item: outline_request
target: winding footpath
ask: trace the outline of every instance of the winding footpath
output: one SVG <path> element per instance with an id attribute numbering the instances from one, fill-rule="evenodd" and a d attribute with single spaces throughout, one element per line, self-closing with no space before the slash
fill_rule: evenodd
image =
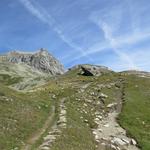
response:
<path id="1" fill-rule="evenodd" d="M 66 113 L 67 113 L 65 105 L 65 99 L 67 98 L 62 98 L 60 101 L 59 111 L 59 115 L 58 120 L 53 123 L 53 125 L 50 124 L 52 123 L 55 116 L 55 106 L 52 106 L 52 109 L 50 114 L 51 114 L 47 119 L 44 124 L 42 128 L 40 129 L 34 134 L 30 137 L 21 149 L 22 150 L 31 150 L 32 148 L 40 138 L 42 138 L 43 135 L 50 126 L 51 126 L 50 130 L 48 131 L 47 132 L 46 136 L 44 136 L 42 140 L 42 144 L 36 149 L 39 150 L 50 150 L 51 145 L 55 142 L 56 138 L 60 136 L 61 134 L 61 129 L 66 128 L 67 119 L 66 118 Z"/>
<path id="2" fill-rule="evenodd" d="M 56 141 L 57 137 L 61 136 L 62 130 L 64 128 L 66 128 L 67 119 L 66 118 L 66 113 L 67 113 L 65 105 L 65 98 L 62 98 L 60 101 L 59 112 L 60 110 L 58 119 L 57 121 L 52 127 L 50 130 L 43 139 L 42 144 L 36 149 L 41 150 L 50 150 L 53 143 Z"/>
<path id="3" fill-rule="evenodd" d="M 53 120 L 55 113 L 55 106 L 52 106 L 52 109 L 50 114 L 51 114 L 47 119 L 44 124 L 42 128 L 40 129 L 28 139 L 26 143 L 22 148 L 21 150 L 31 150 L 32 146 L 39 140 L 42 135 L 47 129 L 50 125 Z"/>

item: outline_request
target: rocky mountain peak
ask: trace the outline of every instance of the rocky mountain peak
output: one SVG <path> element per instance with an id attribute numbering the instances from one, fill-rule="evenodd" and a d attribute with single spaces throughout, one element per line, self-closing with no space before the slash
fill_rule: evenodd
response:
<path id="1" fill-rule="evenodd" d="M 46 73 L 48 73 L 52 75 L 54 75 L 63 74 L 65 70 L 64 69 L 63 65 L 51 54 L 48 51 L 48 50 L 41 48 L 41 49 L 34 53 L 27 52 L 13 51 L 9 52 L 5 57 L 7 57 L 7 61 L 11 63 L 23 63 L 33 67 L 34 68 Z"/>
<path id="2" fill-rule="evenodd" d="M 39 53 L 39 55 L 45 56 L 49 55 L 49 54 L 48 50 L 41 48 L 38 53 Z"/>

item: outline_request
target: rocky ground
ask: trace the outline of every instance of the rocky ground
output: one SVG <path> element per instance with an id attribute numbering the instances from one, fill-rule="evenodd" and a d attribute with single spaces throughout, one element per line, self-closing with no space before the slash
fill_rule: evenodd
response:
<path id="1" fill-rule="evenodd" d="M 122 85 L 118 87 L 118 83 L 122 82 L 123 81 L 119 81 L 115 82 L 106 84 L 98 84 L 97 87 L 98 87 L 97 89 L 95 85 L 95 89 L 89 92 L 88 99 L 86 99 L 83 105 L 83 109 L 79 108 L 76 110 L 80 111 L 81 114 L 85 113 L 86 115 L 88 112 L 87 110 L 86 112 L 86 107 L 88 107 L 89 103 L 93 104 L 93 101 L 89 99 L 93 99 L 96 97 L 95 96 L 99 95 L 100 100 L 96 102 L 96 105 L 99 105 L 99 110 L 96 111 L 94 121 L 96 125 L 96 128 L 94 128 L 93 127 L 92 132 L 95 138 L 96 144 L 96 149 L 99 150 L 106 150 L 110 149 L 115 150 L 139 150 L 138 146 L 137 148 L 137 143 L 134 138 L 129 138 L 126 134 L 126 130 L 121 127 L 117 121 L 118 116 L 121 111 L 123 100 L 123 89 Z M 119 89 L 120 87 L 120 92 L 117 97 L 114 98 L 118 100 L 117 101 L 113 103 L 110 103 L 106 106 L 107 110 L 107 111 L 100 108 L 104 108 L 104 106 L 105 102 L 108 97 L 107 95 L 99 91 L 97 94 L 97 91 L 98 89 L 103 90 L 101 89 L 106 88 L 110 89 L 115 87 L 113 86 L 117 86 L 115 88 Z M 83 93 L 81 99 L 79 98 L 75 99 L 78 101 L 82 101 L 82 97 L 84 100 L 87 95 L 85 96 L 86 91 L 90 85 L 90 83 L 83 85 L 78 91 L 78 93 Z M 88 119 L 84 119 L 84 118 L 82 115 L 81 118 L 88 126 Z M 92 108 L 91 112 L 93 110 Z"/>
<path id="2" fill-rule="evenodd" d="M 117 121 L 118 116 L 121 111 L 123 100 L 123 84 L 118 88 L 121 88 L 120 92 L 117 97 L 117 101 L 113 103 L 111 103 L 106 106 L 108 110 L 107 109 L 107 114 L 106 112 L 102 112 L 100 111 L 96 112 L 95 123 L 97 124 L 97 128 L 92 130 L 95 137 L 95 139 L 97 143 L 96 147 L 98 148 L 96 149 L 101 149 L 108 150 L 106 149 L 121 150 L 139 150 L 138 146 L 137 148 L 137 143 L 134 139 L 127 137 L 126 132 L 119 124 Z M 108 96 L 102 93 L 100 94 L 102 99 L 106 100 Z M 112 84 L 101 86 L 104 87 L 111 88 L 111 86 L 116 84 L 117 83 L 112 83 Z"/>
<path id="3" fill-rule="evenodd" d="M 118 115 L 118 113 L 114 111 L 109 113 L 108 113 L 106 117 L 101 117 L 101 119 L 100 120 L 96 119 L 96 123 L 98 124 L 98 128 L 94 129 L 93 128 L 93 133 L 97 142 L 97 149 L 103 149 L 101 148 L 108 150 L 106 149 L 121 150 L 138 150 L 140 149 L 136 146 L 137 142 L 135 140 L 128 137 L 127 138 L 126 131 L 117 123 L 116 119 Z M 98 115 L 97 118 L 100 118 Z"/>

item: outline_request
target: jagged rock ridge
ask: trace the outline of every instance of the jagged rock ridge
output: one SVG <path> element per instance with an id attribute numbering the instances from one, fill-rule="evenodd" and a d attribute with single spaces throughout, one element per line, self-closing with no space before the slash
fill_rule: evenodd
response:
<path id="1" fill-rule="evenodd" d="M 8 62 L 15 63 L 24 63 L 37 69 L 43 72 L 44 72 L 48 73 L 52 75 L 56 75 L 63 74 L 65 70 L 64 69 L 63 65 L 54 57 L 50 54 L 49 54 L 47 50 L 43 49 L 39 49 L 41 50 L 35 53 L 26 53 L 14 51 L 7 54 L 5 57 Z"/>

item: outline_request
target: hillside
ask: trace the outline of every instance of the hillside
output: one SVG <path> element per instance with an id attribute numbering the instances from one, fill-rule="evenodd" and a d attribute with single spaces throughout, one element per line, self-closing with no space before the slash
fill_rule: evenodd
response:
<path id="1" fill-rule="evenodd" d="M 79 65 L 72 68 L 62 75 L 51 77 L 48 72 L 44 72 L 39 69 L 25 63 L 14 63 L 10 62 L 0 62 L 0 144 L 0 150 L 83 150 L 150 150 L 150 122 L 149 118 L 150 110 L 150 79 L 146 72 L 142 72 L 142 77 L 140 72 L 132 73 L 130 71 L 118 73 L 111 70 L 106 67 L 90 65 Z"/>
<path id="2" fill-rule="evenodd" d="M 10 85 L 13 89 L 20 90 L 28 90 L 33 88 L 34 87 L 39 86 L 47 82 L 47 78 L 48 79 L 55 75 L 59 75 L 64 73 L 66 71 L 65 70 L 62 64 L 54 57 L 50 54 L 49 54 L 47 50 L 41 49 L 40 50 L 34 53 L 27 53 L 18 51 L 14 51 L 10 52 L 9 53 L 4 55 L 0 55 L 0 74 L 1 78 L 0 80 L 4 80 L 2 79 L 6 77 L 5 76 L 11 80 L 11 78 L 19 79 L 19 82 L 16 84 Z"/>

